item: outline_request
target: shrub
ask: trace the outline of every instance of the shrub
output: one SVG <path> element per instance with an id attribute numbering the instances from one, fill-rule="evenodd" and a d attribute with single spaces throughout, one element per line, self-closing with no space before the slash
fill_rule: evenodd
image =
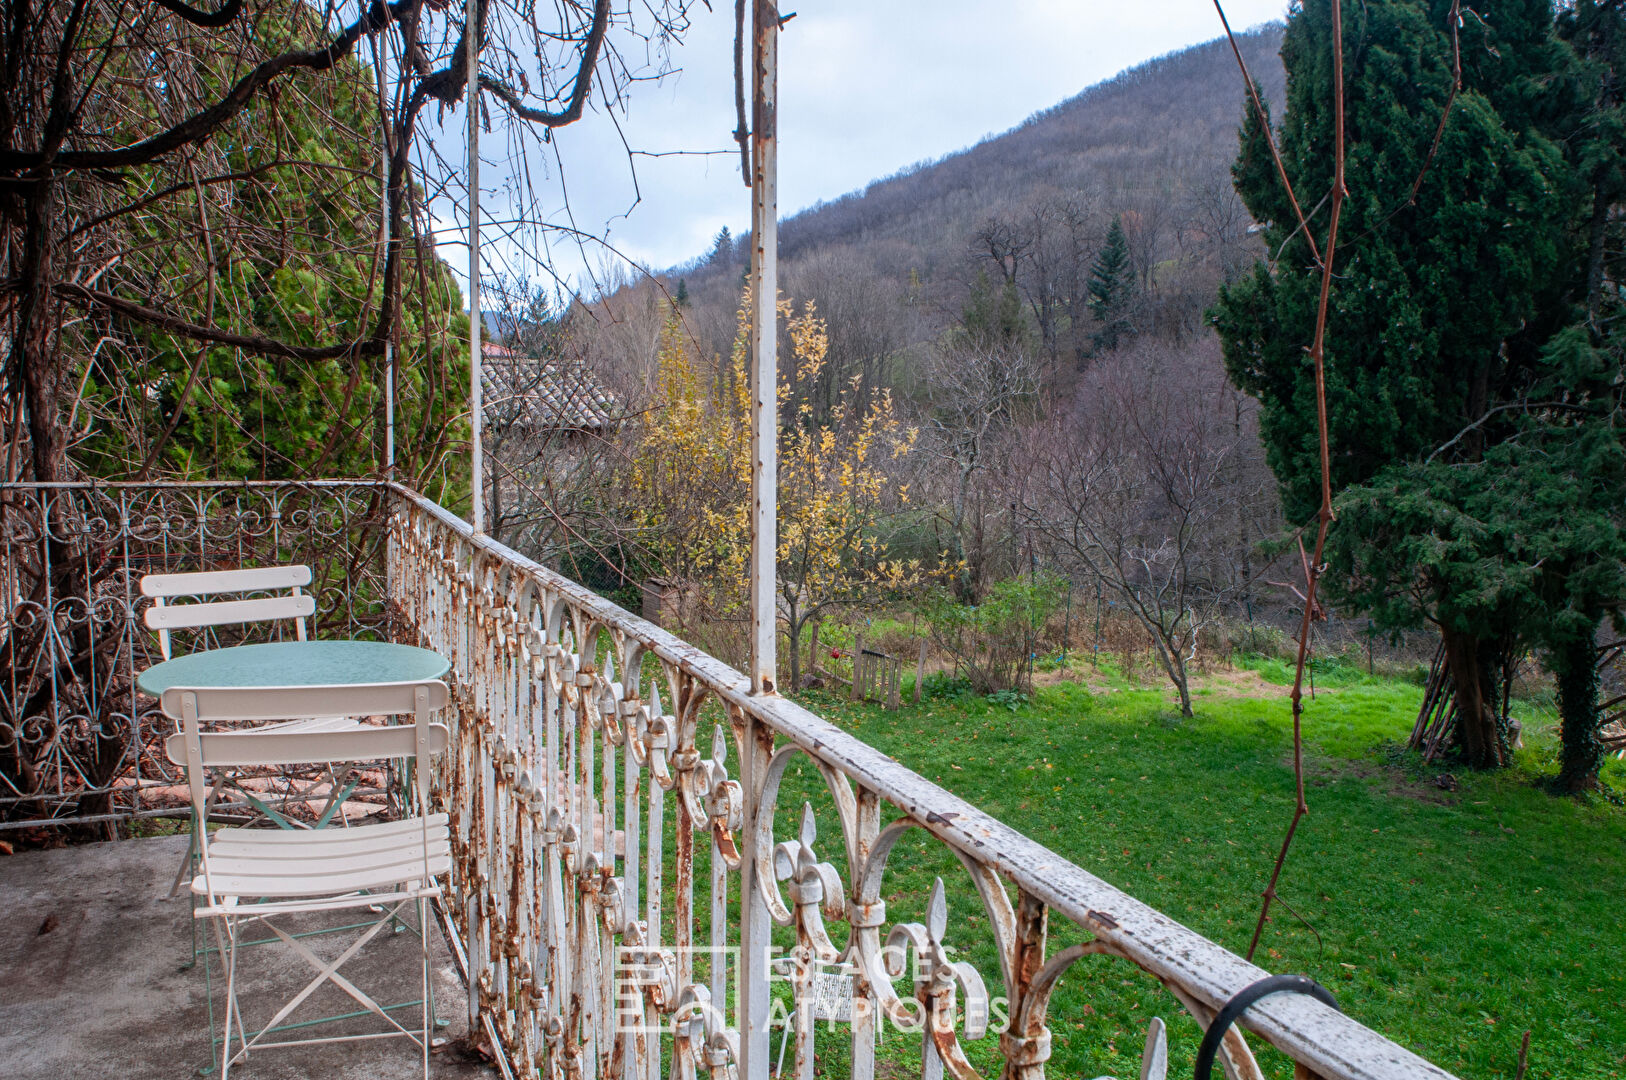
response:
<path id="1" fill-rule="evenodd" d="M 954 657 L 956 673 L 968 679 L 973 690 L 980 694 L 1028 687 L 1028 666 L 1046 623 L 1067 591 L 1065 581 L 1053 575 L 1039 575 L 1033 578 L 1013 578 L 995 584 L 977 605 L 958 604 L 946 590 L 937 590 L 920 611 L 938 648 Z"/>

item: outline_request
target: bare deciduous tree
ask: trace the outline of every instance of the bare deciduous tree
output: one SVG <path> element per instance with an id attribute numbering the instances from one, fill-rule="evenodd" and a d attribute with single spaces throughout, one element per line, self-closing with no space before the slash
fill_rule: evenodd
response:
<path id="1" fill-rule="evenodd" d="M 1263 480 L 1234 465 L 1249 444 L 1238 437 L 1227 413 L 1229 398 L 1222 374 L 1181 352 L 1145 344 L 1099 361 L 1080 390 L 1075 409 L 1049 423 L 1037 441 L 1023 493 L 1023 522 L 1041 538 L 1058 564 L 1101 581 L 1150 636 L 1159 662 L 1178 694 L 1182 715 L 1192 716 L 1188 666 L 1196 659 L 1199 636 L 1241 584 L 1233 533 L 1237 503 L 1259 497 Z"/>
<path id="2" fill-rule="evenodd" d="M 955 587 L 962 600 L 970 601 L 980 580 L 980 553 L 967 544 L 974 481 L 987 466 L 998 442 L 1033 416 L 1040 384 L 1037 357 L 1021 348 L 1004 348 L 968 341 L 943 343 L 929 354 L 922 373 L 931 389 L 931 405 L 921 446 L 924 453 L 945 465 L 947 490 L 946 523 L 950 545 L 949 562 L 956 566 Z"/>

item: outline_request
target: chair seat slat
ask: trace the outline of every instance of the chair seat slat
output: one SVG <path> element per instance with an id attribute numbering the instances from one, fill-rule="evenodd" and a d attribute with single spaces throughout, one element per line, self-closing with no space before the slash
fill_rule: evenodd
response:
<path id="1" fill-rule="evenodd" d="M 349 873 L 307 876 L 287 875 L 232 876 L 215 871 L 211 875 L 214 886 L 213 897 L 218 901 L 229 897 L 248 898 L 327 896 L 367 889 L 399 886 L 422 880 L 426 870 L 426 862 L 419 856 L 399 863 L 373 867 Z M 451 871 L 451 857 L 447 854 L 427 861 L 427 872 L 433 878 Z M 202 876 L 193 879 L 193 891 L 201 896 L 211 895 Z M 367 906 L 374 901 L 363 896 L 355 906 Z"/>
<path id="2" fill-rule="evenodd" d="M 221 882 L 251 878 L 271 880 L 294 878 L 315 880 L 389 868 L 408 867 L 408 876 L 421 876 L 426 853 L 431 865 L 450 854 L 450 839 L 444 836 L 431 840 L 426 848 L 421 839 L 411 844 L 318 856 L 294 856 L 284 850 L 279 851 L 278 857 L 268 858 L 260 853 L 239 854 L 212 852 L 216 891 L 224 891 Z"/>
<path id="3" fill-rule="evenodd" d="M 292 856 L 285 853 L 278 857 L 269 858 L 259 853 L 214 853 L 213 871 L 222 880 L 247 877 L 291 877 L 310 878 L 329 877 L 378 868 L 415 864 L 414 874 L 420 875 L 425 851 L 431 863 L 450 854 L 450 841 L 430 841 L 427 849 L 422 842 L 397 847 L 328 854 L 324 856 Z"/>
<path id="4" fill-rule="evenodd" d="M 325 859 L 360 853 L 402 849 L 422 844 L 425 830 L 423 820 L 414 818 L 404 822 L 372 823 L 346 828 L 311 830 L 281 830 L 259 829 L 235 830 L 236 836 L 220 839 L 218 832 L 210 844 L 211 855 L 246 856 L 270 860 Z M 433 844 L 435 836 L 446 833 L 447 824 L 430 819 L 427 830 Z M 385 828 L 397 824 L 407 824 L 409 828 Z"/>
<path id="5" fill-rule="evenodd" d="M 247 841 L 262 847 L 288 846 L 293 847 L 318 847 L 325 844 L 350 843 L 349 838 L 359 833 L 382 837 L 406 833 L 416 836 L 421 834 L 426 820 L 429 831 L 448 828 L 450 819 L 445 812 L 429 814 L 424 818 L 410 818 L 386 822 L 371 823 L 353 828 L 293 831 L 281 829 L 224 828 L 211 833 L 210 844 L 212 851 L 218 845 Z"/>
<path id="6" fill-rule="evenodd" d="M 391 829 L 385 826 L 366 826 L 344 831 L 361 842 L 360 849 L 332 854 L 333 842 L 317 833 L 284 833 L 296 842 L 269 840 L 278 833 L 262 832 L 263 841 L 252 840 L 255 830 L 230 830 L 240 834 L 230 846 L 239 850 L 228 852 L 211 843 L 209 876 L 199 874 L 194 880 L 193 891 L 218 898 L 322 895 L 421 880 L 426 870 L 431 876 L 450 870 L 450 831 L 443 814 L 435 816 L 442 819 L 431 824 L 421 818 L 399 823 L 417 826 L 414 830 Z"/>

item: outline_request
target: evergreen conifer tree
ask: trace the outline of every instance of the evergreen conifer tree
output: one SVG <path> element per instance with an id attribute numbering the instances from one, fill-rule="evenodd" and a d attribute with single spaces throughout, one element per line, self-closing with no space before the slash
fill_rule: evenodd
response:
<path id="1" fill-rule="evenodd" d="M 734 261 L 736 244 L 728 227 L 724 225 L 719 231 L 714 239 L 713 249 L 709 257 L 709 263 L 714 266 L 725 266 Z"/>
<path id="2" fill-rule="evenodd" d="M 265 235 L 238 228 L 197 229 L 207 206 L 129 216 L 121 221 L 128 252 L 102 283 L 113 291 L 140 297 L 142 289 L 168 289 L 178 269 L 197 275 L 191 286 L 166 304 L 185 320 L 304 346 L 362 333 L 375 315 L 381 285 L 372 241 L 379 229 L 380 197 L 376 184 L 356 181 L 377 168 L 377 146 L 352 134 L 376 129 L 379 108 L 372 71 L 351 56 L 338 61 L 320 84 L 279 110 L 246 109 L 210 141 L 221 170 L 244 178 L 229 188 L 208 187 L 210 200 L 229 199 L 236 220 L 280 224 L 280 243 L 266 243 Z M 93 476 L 126 479 L 147 467 L 150 475 L 218 479 L 369 475 L 380 466 L 385 369 L 381 358 L 342 357 L 311 361 L 271 356 L 191 339 L 115 314 L 109 321 L 119 362 L 86 365 L 81 404 L 99 421 L 74 448 L 74 466 Z M 407 245 L 395 367 L 396 450 L 400 474 L 439 487 L 446 446 L 462 432 L 468 385 L 467 352 L 459 347 L 469 328 L 457 283 L 431 246 Z M 270 51 L 297 46 L 322 15 L 306 7 L 287 22 L 268 16 L 255 30 L 259 42 Z M 213 53 L 176 50 L 167 60 L 188 79 L 215 79 Z M 123 180 L 134 190 L 157 187 L 168 175 L 160 165 L 132 167 Z"/>
<path id="3" fill-rule="evenodd" d="M 1442 633 L 1457 692 L 1459 745 L 1468 764 L 1488 767 L 1508 762 L 1508 736 L 1501 722 L 1506 659 L 1533 645 L 1561 676 L 1560 704 L 1584 697 L 1578 659 L 1604 614 L 1619 603 L 1621 455 L 1611 354 L 1576 325 L 1585 288 L 1577 133 L 1587 108 L 1572 53 L 1554 33 L 1552 8 L 1542 0 L 1516 0 L 1461 24 L 1462 84 L 1436 148 L 1434 136 L 1452 87 L 1451 5 L 1443 0 L 1372 0 L 1362 7 L 1360 35 L 1344 33 L 1348 185 L 1327 335 L 1326 394 L 1339 522 L 1329 536 L 1330 592 L 1393 630 L 1432 622 Z M 1276 261 L 1223 290 L 1213 313 L 1233 381 L 1262 402 L 1261 433 L 1291 521 L 1309 521 L 1319 502 L 1315 388 L 1304 352 L 1313 327 L 1320 269 L 1274 170 L 1260 122 L 1248 115 L 1233 176 Z M 1282 46 L 1289 84 L 1281 141 L 1282 160 L 1308 212 L 1331 182 L 1333 135 L 1330 4 L 1312 1 L 1293 13 Z M 1566 726 L 1579 733 L 1590 721 L 1566 714 Z"/>
<path id="4" fill-rule="evenodd" d="M 1093 265 L 1087 287 L 1090 312 L 1100 325 L 1093 338 L 1094 349 L 1114 349 L 1131 331 L 1128 315 L 1133 285 L 1133 277 L 1127 241 L 1122 224 L 1122 219 L 1119 215 L 1114 217 L 1103 247 Z"/>

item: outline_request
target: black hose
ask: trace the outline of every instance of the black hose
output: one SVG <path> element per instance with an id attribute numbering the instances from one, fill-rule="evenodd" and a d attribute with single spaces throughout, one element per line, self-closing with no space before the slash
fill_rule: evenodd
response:
<path id="1" fill-rule="evenodd" d="M 1279 993 L 1298 993 L 1310 996 L 1336 1010 L 1338 1006 L 1332 994 L 1313 979 L 1302 975 L 1273 975 L 1260 980 L 1244 988 L 1231 998 L 1217 1014 L 1205 1032 L 1196 1057 L 1194 1073 L 1196 1080 L 1210 1080 L 1214 1060 L 1225 1033 L 1253 1004 L 1264 997 Z"/>

